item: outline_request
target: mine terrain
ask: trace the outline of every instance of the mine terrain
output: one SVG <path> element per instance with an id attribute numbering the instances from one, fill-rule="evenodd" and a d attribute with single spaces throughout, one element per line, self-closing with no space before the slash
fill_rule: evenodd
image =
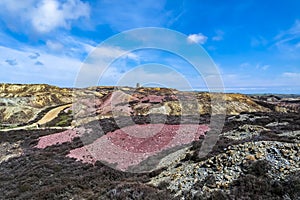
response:
<path id="1" fill-rule="evenodd" d="M 165 88 L 141 88 L 97 86 L 86 88 L 62 88 L 46 85 L 0 84 L 0 199 L 163 199 L 300 199 L 300 95 L 261 95 L 225 94 L 202 92 L 191 92 Z M 206 145 L 210 146 L 209 151 L 204 152 Z"/>

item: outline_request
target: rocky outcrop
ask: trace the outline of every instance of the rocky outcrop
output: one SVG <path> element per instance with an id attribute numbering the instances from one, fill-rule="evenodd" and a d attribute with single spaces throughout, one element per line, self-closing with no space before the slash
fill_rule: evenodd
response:
<path id="1" fill-rule="evenodd" d="M 261 95 L 259 96 L 253 96 L 254 101 L 263 106 L 268 107 L 272 110 L 274 111 L 281 112 L 296 112 L 296 113 L 300 111 L 300 96 L 298 95 Z"/>
<path id="2" fill-rule="evenodd" d="M 23 151 L 20 146 L 20 145 L 22 141 L 18 141 L 14 143 L 5 142 L 1 142 L 0 145 L 0 164 L 12 158 L 21 156 L 23 152 Z"/>
<path id="3" fill-rule="evenodd" d="M 43 84 L 26 85 L 16 84 L 0 84 L 0 112 L 1 110 L 0 118 L 1 124 L 16 124 L 25 123 L 35 118 L 37 114 L 43 110 L 48 107 L 64 104 L 72 102 L 72 90 L 65 88 L 60 88 Z"/>
<path id="4" fill-rule="evenodd" d="M 203 161 L 195 163 L 183 162 L 180 166 L 174 165 L 151 180 L 150 184 L 158 185 L 163 182 L 167 183 L 169 189 L 173 191 L 175 195 L 197 197 L 208 198 L 215 191 L 221 191 L 228 195 L 234 191 L 230 191 L 230 187 L 234 186 L 234 181 L 239 179 L 244 174 L 253 173 L 258 176 L 265 175 L 269 176 L 274 180 L 282 180 L 291 171 L 299 170 L 299 153 L 300 148 L 299 144 L 284 143 L 271 141 L 264 141 L 260 142 L 250 142 L 231 146 L 226 148 L 225 152 L 212 157 Z M 261 169 L 253 169 L 252 173 L 250 170 L 255 162 L 262 163 Z"/>

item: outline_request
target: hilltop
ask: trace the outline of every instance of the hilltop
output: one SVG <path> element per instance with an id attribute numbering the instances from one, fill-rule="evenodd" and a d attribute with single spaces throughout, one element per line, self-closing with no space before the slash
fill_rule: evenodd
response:
<path id="1" fill-rule="evenodd" d="M 121 88 L 107 87 L 93 87 L 82 89 L 61 88 L 44 84 L 23 85 L 21 84 L 0 84 L 0 120 L 2 124 L 9 125 L 13 125 L 26 124 L 38 118 L 39 114 L 50 108 L 66 104 L 77 103 L 77 100 L 83 102 L 82 107 L 102 107 L 98 105 L 106 101 L 114 94 L 118 94 L 120 98 L 127 98 L 125 103 L 128 103 L 132 113 L 135 115 L 146 115 L 150 113 L 156 113 L 176 115 L 180 115 L 182 110 L 179 103 L 185 103 L 187 113 L 195 113 L 195 108 L 201 114 L 208 114 L 212 111 L 210 106 L 211 94 L 204 92 L 183 92 L 172 89 L 160 88 L 133 88 L 125 87 Z M 251 97 L 240 94 L 227 94 L 221 98 L 226 101 L 226 112 L 229 114 L 238 114 L 242 112 L 267 112 L 271 110 L 256 103 Z M 98 114 L 102 117 L 112 112 L 101 110 Z M 122 101 L 122 99 L 117 99 L 114 101 Z M 98 100 L 95 102 L 89 102 L 89 98 L 91 101 Z M 223 107 L 225 105 L 214 105 Z M 197 101 L 198 105 L 193 105 Z"/>
<path id="2" fill-rule="evenodd" d="M 0 142 L 1 155 L 0 160 L 0 182 L 2 186 L 0 192 L 4 198 L 23 199 L 71 198 L 86 199 L 90 198 L 111 199 L 232 199 L 253 199 L 278 199 L 286 198 L 295 199 L 299 196 L 299 186 L 300 119 L 299 115 L 300 99 L 296 96 L 227 94 L 180 91 L 168 88 L 142 88 L 97 86 L 86 88 L 61 88 L 44 84 L 38 85 L 0 84 L 0 119 L 1 123 Z M 210 151 L 203 156 L 199 156 L 212 136 L 217 140 L 212 145 Z M 219 126 L 219 132 L 214 129 Z"/>

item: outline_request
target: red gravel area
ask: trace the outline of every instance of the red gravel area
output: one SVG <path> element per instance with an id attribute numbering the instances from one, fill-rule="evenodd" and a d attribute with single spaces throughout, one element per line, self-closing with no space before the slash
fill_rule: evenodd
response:
<path id="1" fill-rule="evenodd" d="M 204 133 L 210 129 L 207 125 L 196 125 L 192 124 L 176 125 L 154 124 L 150 124 L 146 125 L 137 125 L 131 126 L 108 133 L 100 138 L 99 138 L 92 143 L 83 147 L 71 150 L 68 156 L 87 163 L 94 163 L 98 160 L 107 162 L 113 164 L 117 164 L 116 168 L 123 171 L 127 169 L 129 166 L 133 166 L 138 164 L 149 157 L 154 155 L 164 150 L 177 146 L 190 143 L 195 140 L 198 140 L 200 136 L 206 134 Z M 133 132 L 137 133 L 139 129 L 141 132 L 137 136 L 133 136 Z"/>
<path id="2" fill-rule="evenodd" d="M 75 137 L 79 137 L 83 134 L 85 130 L 82 128 L 75 128 L 77 129 L 69 130 L 45 136 L 39 138 L 38 144 L 34 147 L 39 148 L 46 148 L 46 147 L 67 142 L 71 142 Z"/>
<path id="3" fill-rule="evenodd" d="M 157 103 L 159 103 L 163 102 L 163 101 L 165 98 L 165 96 L 152 95 L 148 95 L 141 99 L 141 102 Z"/>
<path id="4" fill-rule="evenodd" d="M 100 99 L 95 98 L 95 99 L 91 98 L 91 99 L 84 97 L 82 99 L 78 99 L 75 105 L 78 109 L 75 109 L 76 116 L 81 118 L 89 116 L 94 114 L 102 116 L 110 115 L 117 116 L 130 116 L 137 112 L 137 107 L 143 107 L 146 109 L 150 107 L 154 104 L 157 104 L 172 100 L 173 101 L 178 99 L 175 95 L 168 95 L 170 96 L 151 94 L 148 95 L 144 94 L 128 94 L 120 90 L 118 90 L 108 94 L 107 96 Z"/>
<path id="5" fill-rule="evenodd" d="M 106 114 L 113 112 L 114 114 L 119 115 L 130 116 L 133 112 L 129 105 L 129 102 L 136 101 L 138 101 L 138 99 L 121 91 L 115 91 L 109 95 L 99 107 L 99 108 L 97 111 L 97 113 Z"/>

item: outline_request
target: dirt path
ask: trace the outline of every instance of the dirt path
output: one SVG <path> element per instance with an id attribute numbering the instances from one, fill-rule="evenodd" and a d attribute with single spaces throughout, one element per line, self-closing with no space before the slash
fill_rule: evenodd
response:
<path id="1" fill-rule="evenodd" d="M 47 113 L 37 122 L 34 124 L 38 124 L 41 125 L 51 121 L 56 118 L 61 111 L 71 106 L 73 104 L 69 104 L 61 106 L 55 108 L 51 110 Z"/>
<path id="2" fill-rule="evenodd" d="M 31 129 L 43 129 L 45 128 L 38 127 L 37 124 L 41 125 L 46 124 L 46 123 L 51 121 L 56 118 L 61 111 L 69 107 L 71 107 L 72 104 L 68 104 L 66 105 L 60 106 L 53 109 L 46 113 L 39 121 L 29 125 L 18 127 L 6 129 L 0 129 L 0 131 L 9 131 L 14 130 Z M 58 129 L 63 129 L 67 127 L 47 127 L 49 128 Z M 68 127 L 67 128 L 68 130 Z"/>
<path id="3" fill-rule="evenodd" d="M 35 130 L 43 130 L 50 129 L 59 130 L 70 129 L 74 128 L 70 126 L 66 127 L 37 127 L 36 123 L 33 124 L 20 127 L 11 128 L 5 129 L 0 129 L 0 133 L 2 131 L 6 132 L 4 131 L 11 131 L 22 130 L 26 129 Z"/>

